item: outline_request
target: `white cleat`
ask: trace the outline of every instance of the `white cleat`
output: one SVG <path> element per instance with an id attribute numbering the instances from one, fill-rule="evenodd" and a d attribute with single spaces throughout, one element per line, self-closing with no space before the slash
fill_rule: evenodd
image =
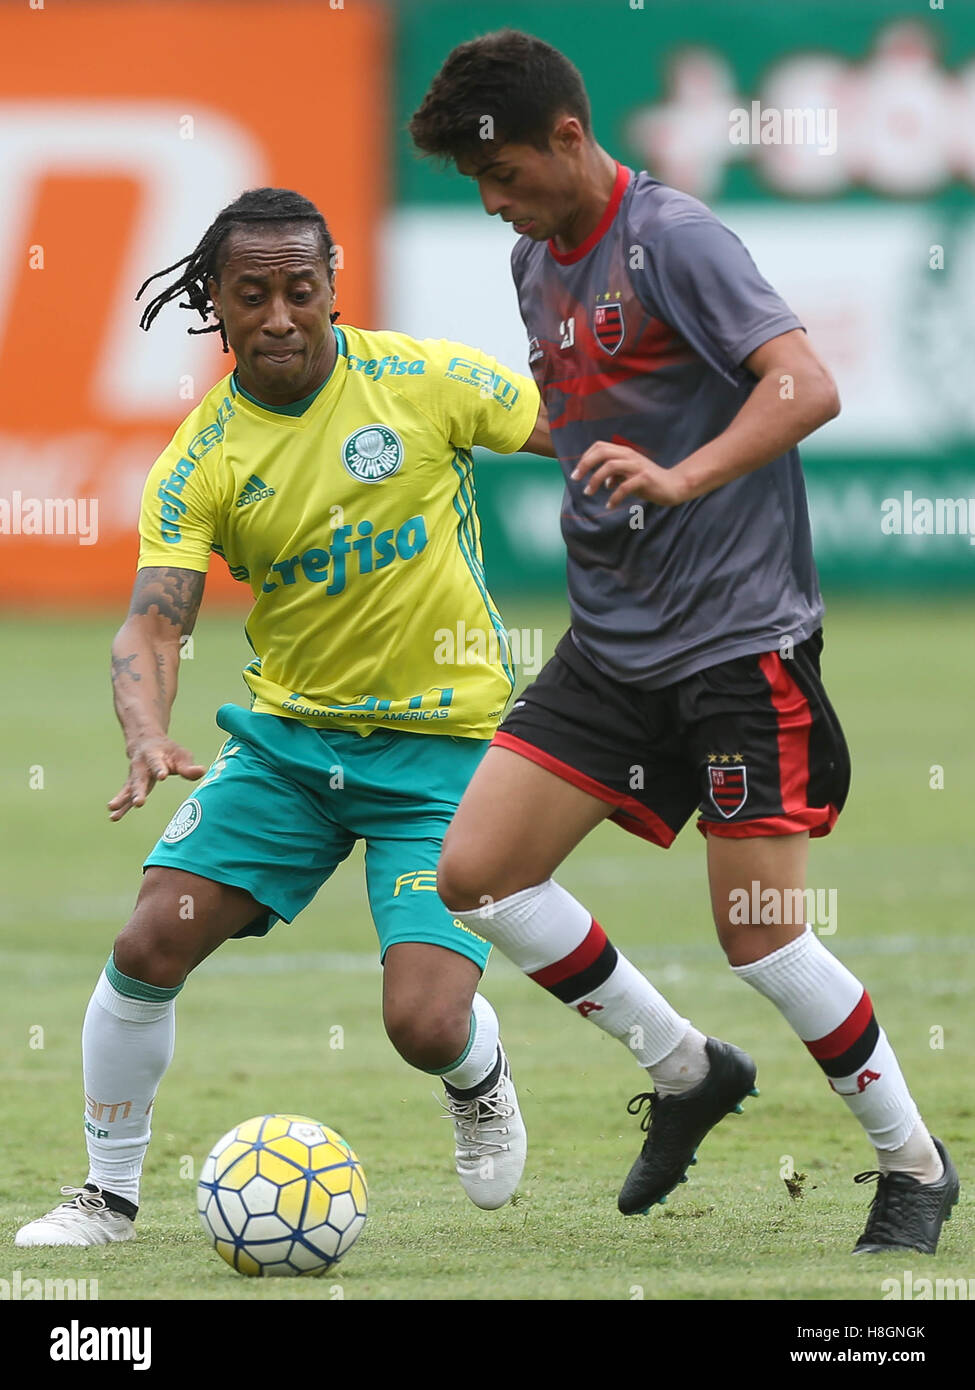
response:
<path id="1" fill-rule="evenodd" d="M 458 1099 L 448 1094 L 445 1109 L 454 1122 L 456 1170 L 466 1193 L 478 1207 L 488 1210 L 498 1209 L 512 1197 L 522 1176 L 527 1154 L 527 1136 L 506 1056 L 501 1048 L 502 1066 L 498 1082 L 491 1091 L 474 1099 Z"/>
<path id="2" fill-rule="evenodd" d="M 17 1233 L 14 1244 L 18 1247 L 59 1246 L 92 1246 L 133 1239 L 136 1235 L 134 1223 L 130 1218 L 109 1208 L 99 1188 L 62 1186 L 60 1194 L 69 1198 L 44 1216 L 25 1225 Z"/>

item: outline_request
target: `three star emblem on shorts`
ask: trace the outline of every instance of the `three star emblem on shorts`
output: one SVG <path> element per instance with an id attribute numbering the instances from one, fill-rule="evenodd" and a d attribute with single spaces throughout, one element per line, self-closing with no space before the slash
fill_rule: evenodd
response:
<path id="1" fill-rule="evenodd" d="M 708 754 L 708 778 L 711 801 L 723 818 L 728 819 L 741 810 L 747 798 L 747 768 L 740 753 L 728 754 Z"/>

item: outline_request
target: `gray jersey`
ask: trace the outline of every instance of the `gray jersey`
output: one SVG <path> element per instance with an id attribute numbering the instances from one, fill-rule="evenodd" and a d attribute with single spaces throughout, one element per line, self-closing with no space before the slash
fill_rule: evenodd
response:
<path id="1" fill-rule="evenodd" d="M 605 512 L 606 492 L 589 498 L 568 476 L 584 449 L 597 440 L 626 441 L 664 467 L 674 466 L 728 427 L 756 383 L 741 362 L 765 341 L 802 325 L 760 274 L 739 239 L 699 201 L 621 166 L 613 196 L 599 225 L 582 246 L 567 254 L 523 236 L 513 249 L 512 269 L 530 344 L 530 365 L 549 413 L 553 439 L 566 479 L 562 519 L 573 635 L 578 648 L 610 677 L 650 690 L 737 656 L 775 649 L 786 636 L 801 642 L 820 626 L 823 608 L 813 557 L 806 496 L 797 449 L 697 499 L 669 509 L 644 502 Z"/>

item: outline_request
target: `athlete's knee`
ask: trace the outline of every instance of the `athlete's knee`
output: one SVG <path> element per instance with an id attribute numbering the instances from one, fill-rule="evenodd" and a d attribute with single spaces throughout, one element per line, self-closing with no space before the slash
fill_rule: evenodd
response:
<path id="1" fill-rule="evenodd" d="M 407 1063 L 421 1070 L 434 1071 L 449 1067 L 463 1052 L 470 1036 L 470 1005 L 460 1002 L 438 1002 L 426 1000 L 385 1006 L 384 1018 L 387 1035 L 399 1054 Z"/>
<path id="2" fill-rule="evenodd" d="M 795 927 L 735 926 L 718 923 L 718 936 L 729 966 L 736 967 L 753 964 L 776 952 L 804 933 L 806 927 L 801 924 Z"/>
<path id="3" fill-rule="evenodd" d="M 164 923 L 134 917 L 120 933 L 114 943 L 113 956 L 116 967 L 122 974 L 144 983 L 166 988 L 172 988 L 182 984 L 192 969 L 196 959 L 196 953 L 193 944 L 175 939 Z"/>
<path id="4" fill-rule="evenodd" d="M 474 856 L 461 846 L 454 847 L 449 841 L 445 841 L 437 868 L 437 891 L 448 911 L 457 912 L 475 910 L 479 905 L 479 895 L 484 876 Z"/>
<path id="5" fill-rule="evenodd" d="M 191 904 L 170 889 L 164 880 L 144 884 L 131 919 L 115 940 L 113 952 L 116 968 L 123 974 L 147 984 L 171 988 L 183 983 L 198 959 L 202 933 Z"/>
<path id="6" fill-rule="evenodd" d="M 492 904 L 498 902 L 525 887 L 533 886 L 530 879 L 521 874 L 517 866 L 500 867 L 495 865 L 477 849 L 460 843 L 454 845 L 448 840 L 444 844 L 437 870 L 437 891 L 447 910 L 454 912 L 470 912 L 484 909 L 486 916 Z"/>

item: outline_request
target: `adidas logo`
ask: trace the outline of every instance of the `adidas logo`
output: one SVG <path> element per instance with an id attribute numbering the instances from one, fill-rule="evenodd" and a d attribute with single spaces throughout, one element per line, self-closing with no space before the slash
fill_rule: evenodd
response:
<path id="1" fill-rule="evenodd" d="M 234 505 L 239 508 L 275 495 L 275 489 L 269 487 L 256 475 L 252 475 L 237 498 Z"/>

